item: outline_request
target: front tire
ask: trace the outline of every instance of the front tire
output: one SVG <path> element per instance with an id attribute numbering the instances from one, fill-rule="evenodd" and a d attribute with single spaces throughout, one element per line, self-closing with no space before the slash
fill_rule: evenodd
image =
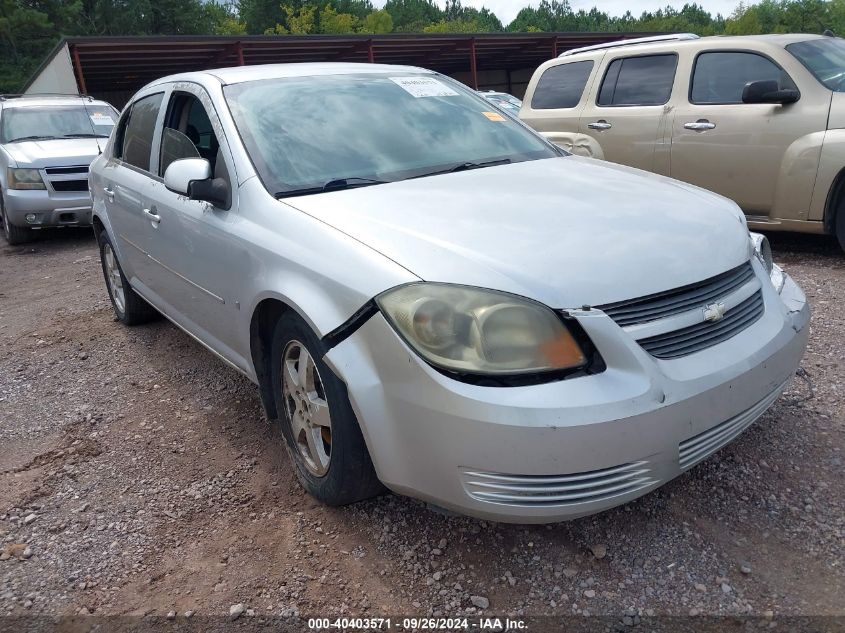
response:
<path id="1" fill-rule="evenodd" d="M 842 250 L 845 251 L 845 204 L 841 204 L 834 220 L 835 224 L 835 233 Z"/>
<path id="2" fill-rule="evenodd" d="M 112 244 L 105 230 L 101 230 L 98 237 L 102 268 L 108 292 L 116 317 L 124 324 L 128 326 L 136 325 L 151 321 L 158 317 L 158 312 L 136 293 L 129 284 L 121 268 Z"/>
<path id="3" fill-rule="evenodd" d="M 30 241 L 34 238 L 32 229 L 25 227 L 21 227 L 11 224 L 11 223 L 5 211 L 5 207 L 1 197 L 0 199 L 0 214 L 2 221 L 3 235 L 9 245 L 19 245 Z"/>
<path id="4" fill-rule="evenodd" d="M 304 321 L 293 313 L 286 313 L 279 320 L 275 328 L 272 347 L 272 376 L 278 418 L 281 422 L 287 450 L 301 485 L 313 496 L 331 506 L 345 505 L 380 494 L 385 489 L 377 477 L 361 431 L 349 401 L 345 385 L 323 361 L 324 348 L 321 342 Z"/>

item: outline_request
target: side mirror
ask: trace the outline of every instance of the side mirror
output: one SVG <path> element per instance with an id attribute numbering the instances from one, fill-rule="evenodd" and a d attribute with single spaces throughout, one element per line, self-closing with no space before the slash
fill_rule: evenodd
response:
<path id="1" fill-rule="evenodd" d="M 742 94 L 742 99 L 743 103 L 769 103 L 788 104 L 796 102 L 800 97 L 800 93 L 794 89 L 780 89 L 777 80 L 760 80 L 747 83 L 744 88 Z"/>
<path id="2" fill-rule="evenodd" d="M 208 160 L 200 158 L 187 158 L 174 161 L 167 167 L 164 176 L 164 184 L 168 190 L 187 196 L 193 200 L 209 202 L 217 207 L 227 209 L 231 206 L 229 185 L 224 178 L 213 178 L 210 164 Z"/>

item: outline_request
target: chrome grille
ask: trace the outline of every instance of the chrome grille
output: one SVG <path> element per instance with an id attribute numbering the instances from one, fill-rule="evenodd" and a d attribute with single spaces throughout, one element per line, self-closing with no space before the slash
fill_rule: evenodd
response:
<path id="1" fill-rule="evenodd" d="M 463 484 L 468 494 L 479 501 L 524 506 L 544 506 L 549 505 L 562 506 L 597 502 L 632 493 L 656 484 L 657 480 L 652 477 L 648 462 L 639 461 L 605 469 L 557 476 L 514 475 L 468 470 L 463 471 Z"/>
<path id="2" fill-rule="evenodd" d="M 715 299 L 729 294 L 754 278 L 754 271 L 749 261 L 731 270 L 701 282 L 672 290 L 630 300 L 613 303 L 598 307 L 622 327 L 639 324 L 679 314 L 694 308 L 702 306 Z"/>
<path id="3" fill-rule="evenodd" d="M 682 470 L 690 468 L 730 442 L 757 420 L 781 394 L 787 384 L 788 380 L 781 384 L 762 400 L 747 410 L 732 418 L 710 429 L 680 443 L 679 448 L 679 462 Z"/>
<path id="4" fill-rule="evenodd" d="M 732 309 L 727 311 L 722 319 L 715 322 L 705 321 L 698 324 L 637 341 L 649 353 L 659 359 L 674 359 L 688 355 L 720 343 L 734 336 L 749 326 L 762 316 L 764 309 L 763 294 L 759 290 Z"/>

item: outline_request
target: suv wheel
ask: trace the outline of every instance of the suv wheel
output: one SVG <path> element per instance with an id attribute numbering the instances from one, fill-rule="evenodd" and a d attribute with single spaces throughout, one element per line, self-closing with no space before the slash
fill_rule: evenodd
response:
<path id="1" fill-rule="evenodd" d="M 835 225 L 835 233 L 841 248 L 845 251 L 845 204 L 841 204 L 834 219 Z"/>
<path id="2" fill-rule="evenodd" d="M 99 243 L 102 267 L 110 299 L 116 316 L 124 324 L 130 326 L 147 322 L 154 319 L 158 316 L 158 312 L 136 293 L 130 286 L 121 268 L 111 242 L 105 230 L 102 230 L 99 235 Z"/>
<path id="3" fill-rule="evenodd" d="M 359 426 L 349 401 L 345 385 L 322 360 L 324 350 L 321 342 L 302 319 L 290 312 L 281 317 L 275 329 L 272 347 L 273 362 L 272 375 L 277 412 L 288 453 L 294 465 L 298 480 L 310 494 L 329 505 L 344 505 L 382 493 L 384 489 L 377 477 Z"/>
<path id="4" fill-rule="evenodd" d="M 32 240 L 33 236 L 33 231 L 29 228 L 12 225 L 7 216 L 2 198 L 0 198 L 0 216 L 2 216 L 3 234 L 8 244 L 13 245 L 18 245 Z"/>

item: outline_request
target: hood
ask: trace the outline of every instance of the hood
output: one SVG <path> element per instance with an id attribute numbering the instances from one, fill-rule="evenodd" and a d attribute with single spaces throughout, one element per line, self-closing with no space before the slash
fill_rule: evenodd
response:
<path id="1" fill-rule="evenodd" d="M 556 309 L 608 303 L 642 296 L 697 282 L 728 270 L 748 260 L 748 234 L 743 214 L 732 201 L 674 180 L 611 163 L 570 156 L 479 169 L 336 192 L 294 198 L 284 201 L 379 251 L 424 280 L 455 283 L 495 289 L 530 297 Z"/>
<path id="2" fill-rule="evenodd" d="M 3 145 L 3 149 L 7 152 L 19 167 L 31 167 L 36 168 L 83 165 L 89 165 L 100 153 L 105 148 L 108 138 L 81 138 L 79 139 L 58 139 L 35 141 L 22 141 Z"/>

